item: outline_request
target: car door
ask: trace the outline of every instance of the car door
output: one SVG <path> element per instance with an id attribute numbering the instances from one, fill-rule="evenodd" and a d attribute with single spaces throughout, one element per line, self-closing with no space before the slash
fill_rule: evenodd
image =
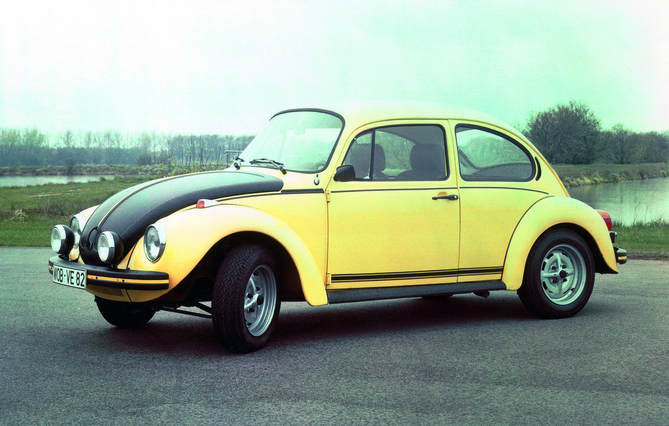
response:
<path id="1" fill-rule="evenodd" d="M 458 122 L 452 123 L 457 147 L 458 162 L 457 166 L 460 179 L 461 211 L 461 234 L 459 282 L 501 280 L 507 249 L 516 226 L 530 207 L 540 199 L 550 196 L 547 192 L 540 190 L 536 181 L 539 177 L 535 160 L 521 142 L 499 129 L 479 123 Z"/>
<path id="2" fill-rule="evenodd" d="M 347 182 L 332 182 L 329 188 L 328 219 L 328 290 L 452 283 L 457 281 L 460 212 L 456 179 L 449 170 L 447 156 L 453 161 L 452 154 L 446 150 L 446 131 L 440 123 L 408 123 L 403 125 L 381 126 L 362 130 L 351 143 L 342 164 L 354 166 L 355 179 Z"/>

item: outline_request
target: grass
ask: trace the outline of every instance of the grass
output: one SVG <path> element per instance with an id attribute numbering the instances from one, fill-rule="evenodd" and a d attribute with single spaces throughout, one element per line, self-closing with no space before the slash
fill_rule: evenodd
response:
<path id="1" fill-rule="evenodd" d="M 625 225 L 614 223 L 613 228 L 618 234 L 618 245 L 626 249 L 630 258 L 659 259 L 669 259 L 669 221 L 663 220 L 659 220 L 651 223 L 636 223 L 632 225 Z"/>
<path id="2" fill-rule="evenodd" d="M 100 203 L 110 196 L 124 189 L 147 180 L 147 178 L 117 178 L 112 180 L 84 183 L 56 184 L 49 184 L 40 186 L 18 187 L 6 187 L 0 188 L 0 246 L 49 246 L 50 231 L 53 225 L 67 223 L 70 215 Z"/>
<path id="3" fill-rule="evenodd" d="M 51 218 L 37 217 L 29 217 L 22 220 L 8 221 L 4 221 L 0 222 L 0 246 L 17 246 L 46 247 L 50 246 L 50 237 L 52 228 L 59 223 L 67 223 L 63 220 L 55 220 Z"/>
<path id="4" fill-rule="evenodd" d="M 570 165 L 554 165 L 553 167 L 562 181 L 567 187 L 603 183 L 652 178 L 665 177 L 669 176 L 669 163 L 649 163 L 645 164 L 627 164 L 623 165 L 615 164 Z"/>

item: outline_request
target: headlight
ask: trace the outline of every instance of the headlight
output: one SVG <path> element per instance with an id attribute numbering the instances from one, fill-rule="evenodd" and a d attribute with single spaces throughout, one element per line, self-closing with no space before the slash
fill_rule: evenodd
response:
<path id="1" fill-rule="evenodd" d="M 98 254 L 101 261 L 105 263 L 114 264 L 119 262 L 123 255 L 123 243 L 119 236 L 115 233 L 110 231 L 105 231 L 98 237 Z"/>
<path id="2" fill-rule="evenodd" d="M 70 220 L 70 228 L 72 229 L 75 238 L 74 243 L 74 248 L 78 248 L 82 231 L 84 227 L 86 222 L 86 218 L 80 213 L 73 216 Z"/>
<path id="3" fill-rule="evenodd" d="M 152 262 L 156 262 L 162 255 L 164 251 L 166 242 L 166 232 L 164 226 L 160 222 L 149 226 L 145 231 L 144 244 L 144 250 L 148 259 Z"/>
<path id="4" fill-rule="evenodd" d="M 65 254 L 69 252 L 72 248 L 74 244 L 75 239 L 74 232 L 69 227 L 62 225 L 56 225 L 53 229 L 51 235 L 51 246 L 54 251 L 59 254 Z"/>

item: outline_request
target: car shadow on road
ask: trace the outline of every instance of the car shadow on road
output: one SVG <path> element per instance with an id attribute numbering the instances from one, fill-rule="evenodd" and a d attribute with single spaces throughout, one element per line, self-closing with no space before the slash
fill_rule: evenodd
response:
<path id="1" fill-rule="evenodd" d="M 465 331 L 469 328 L 487 324 L 497 324 L 502 322 L 540 321 L 528 312 L 514 294 L 499 293 L 486 299 L 472 295 L 461 295 L 443 299 L 424 299 L 420 298 L 376 301 L 312 307 L 304 303 L 284 302 L 275 332 L 266 350 L 298 346 L 306 342 L 343 341 L 359 338 L 381 336 L 407 332 L 429 332 L 449 329 Z M 124 329 L 98 324 L 91 330 L 78 330 L 71 338 L 76 340 L 78 345 L 85 345 L 107 352 L 124 351 L 142 353 L 162 353 L 177 356 L 196 356 L 201 357 L 231 355 L 222 348 L 216 337 L 210 320 L 183 316 L 161 312 L 144 327 L 137 329 Z"/>
<path id="2" fill-rule="evenodd" d="M 349 338 L 364 335 L 379 335 L 402 331 L 425 330 L 449 327 L 464 327 L 502 321 L 516 321 L 531 320 L 535 318 L 522 305 L 515 295 L 484 298 L 471 295 L 461 295 L 443 299 L 425 299 L 419 298 L 372 302 L 365 302 L 300 309 L 283 309 L 273 339 L 287 343 L 308 340 Z"/>

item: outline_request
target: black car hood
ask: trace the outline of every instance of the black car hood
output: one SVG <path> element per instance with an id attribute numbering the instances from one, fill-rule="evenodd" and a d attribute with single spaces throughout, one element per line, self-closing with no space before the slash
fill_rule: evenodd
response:
<path id="1" fill-rule="evenodd" d="M 215 199 L 230 196 L 279 191 L 283 188 L 283 181 L 276 177 L 240 171 L 220 171 L 187 175 L 144 183 L 127 189 L 116 194 L 104 201 L 93 213 L 86 223 L 82 233 L 80 252 L 82 259 L 89 264 L 102 264 L 97 253 L 97 239 L 101 232 L 114 231 L 124 243 L 124 257 L 143 235 L 147 226 L 168 215 L 186 207 L 193 205 L 200 199 Z"/>

